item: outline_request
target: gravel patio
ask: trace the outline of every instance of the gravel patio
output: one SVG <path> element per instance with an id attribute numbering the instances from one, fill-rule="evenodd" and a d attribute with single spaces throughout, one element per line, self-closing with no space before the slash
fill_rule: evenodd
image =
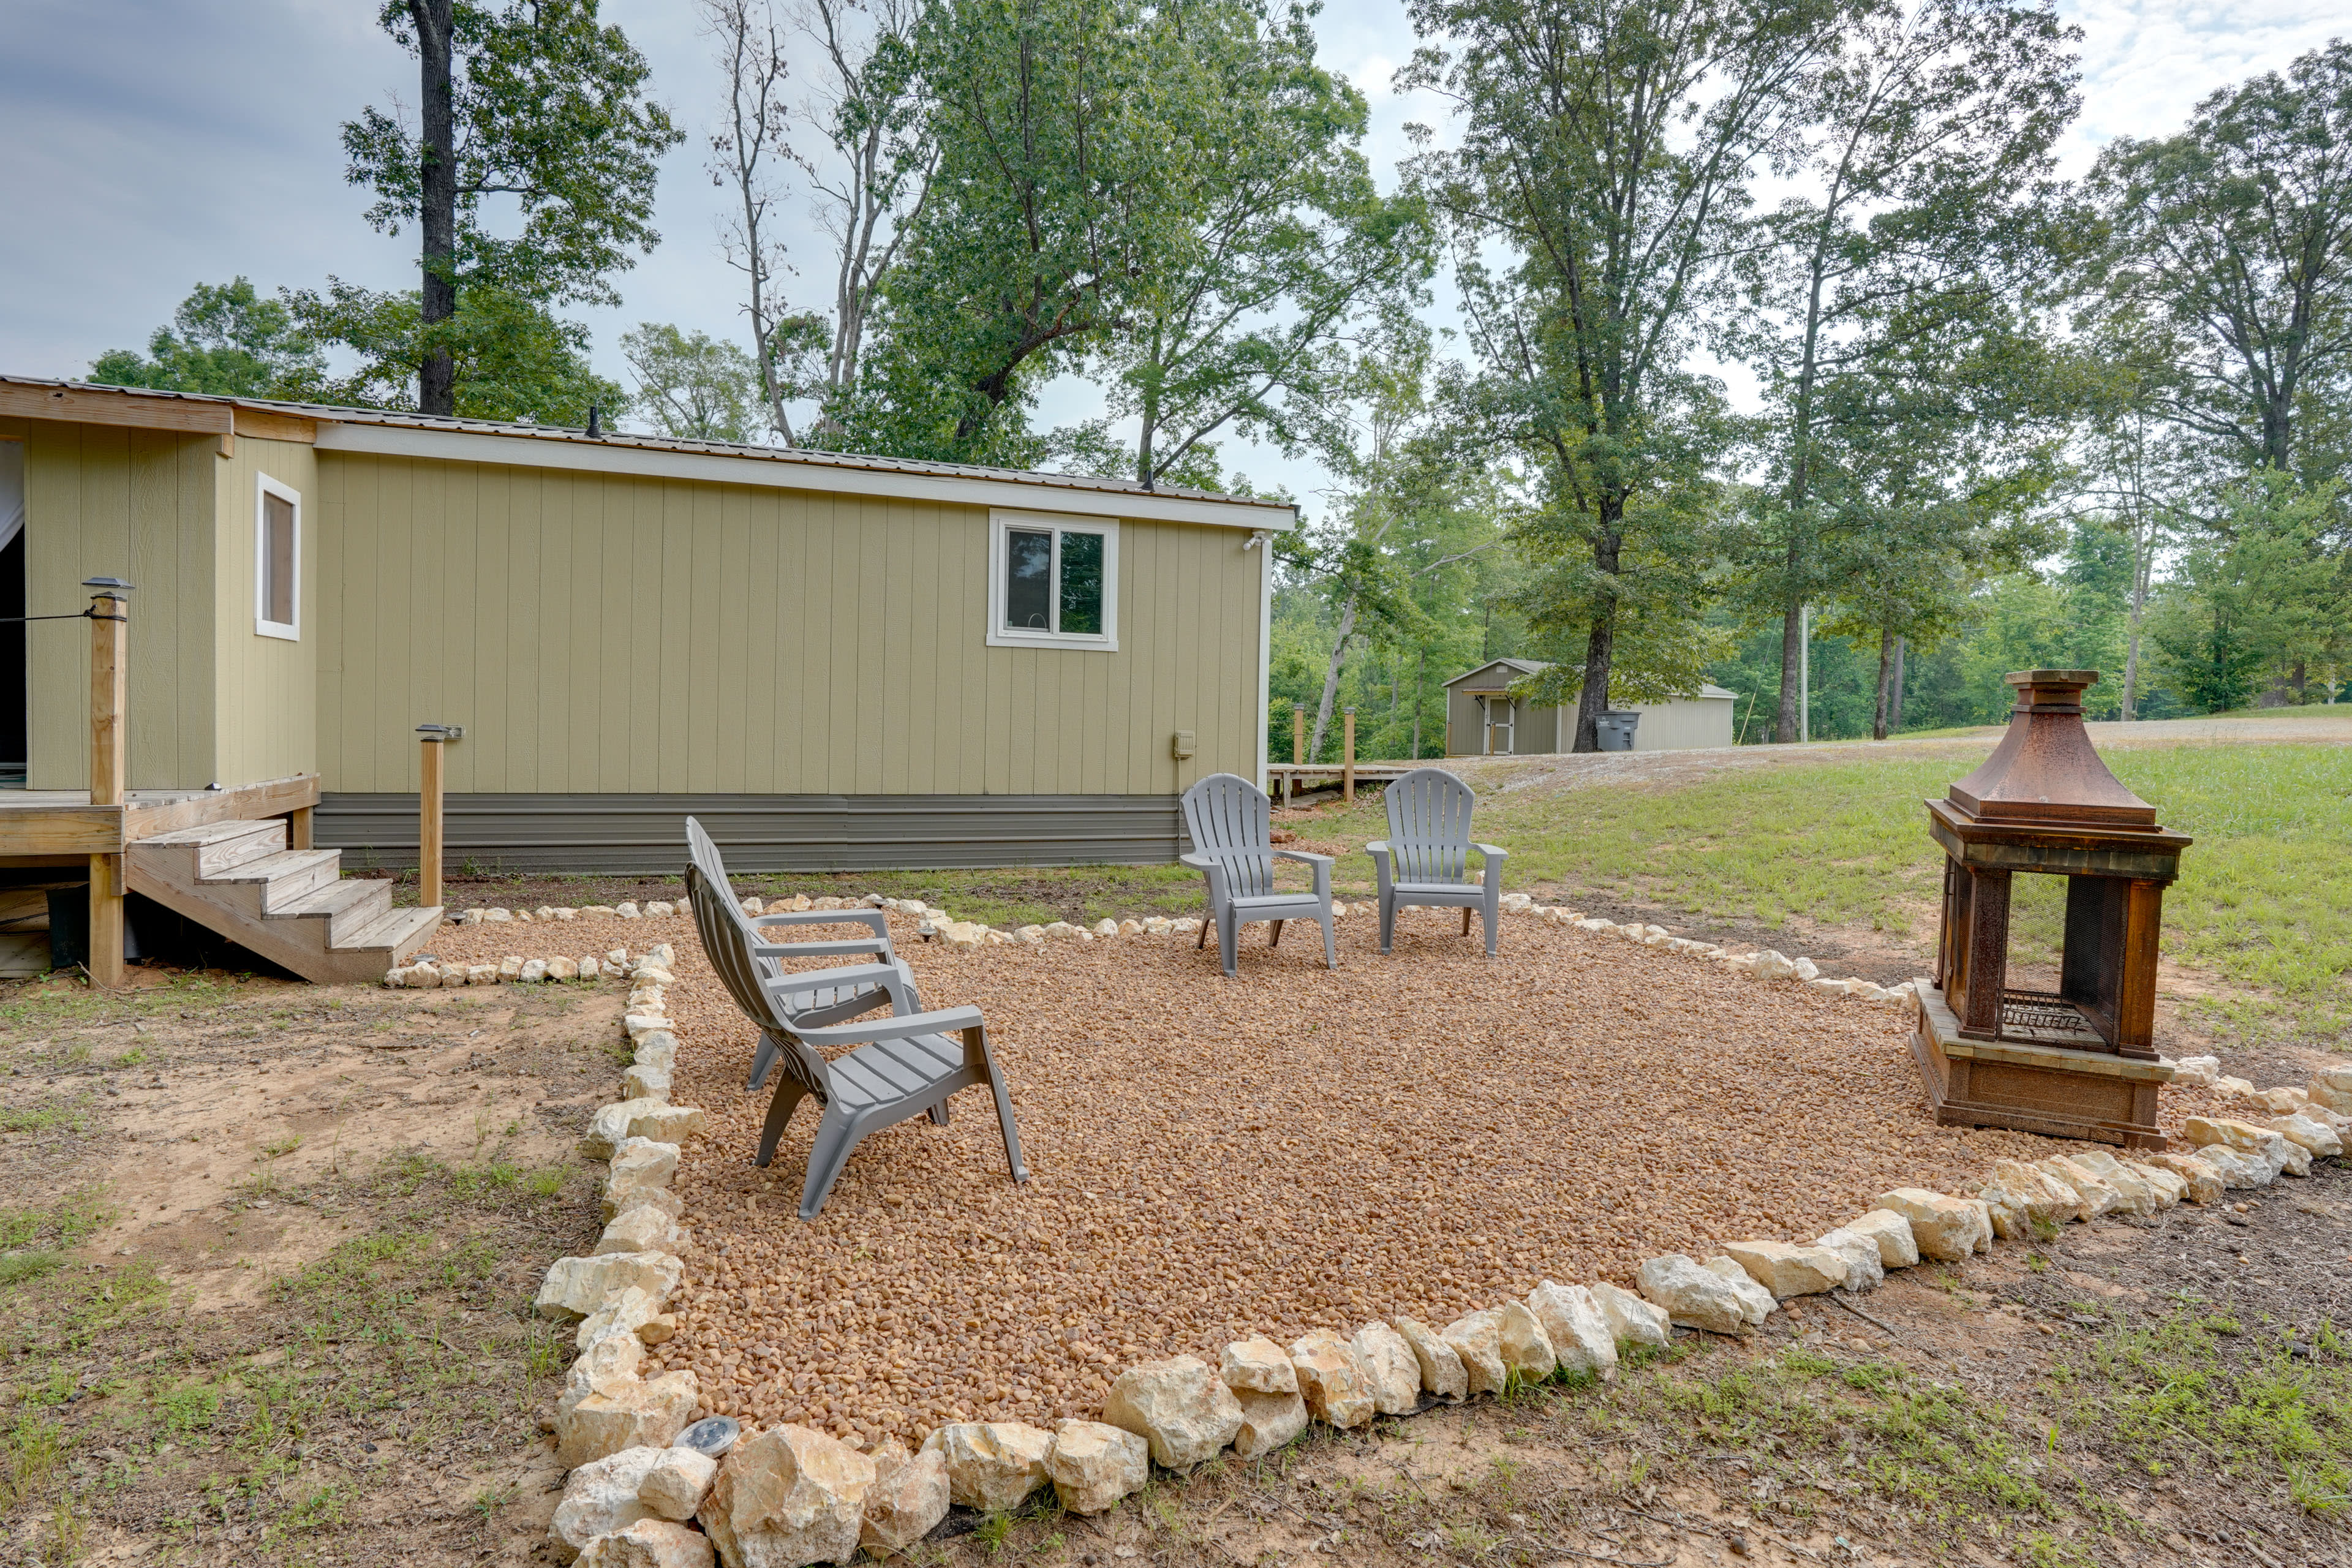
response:
<path id="1" fill-rule="evenodd" d="M 950 1128 L 908 1122 L 866 1141 L 814 1225 L 794 1212 L 816 1114 L 804 1105 L 766 1173 L 750 1164 L 767 1097 L 742 1089 L 753 1045 L 682 919 L 556 926 L 564 950 L 671 941 L 680 958 L 668 1000 L 681 1046 L 673 1100 L 710 1112 L 709 1139 L 689 1148 L 676 1184 L 694 1234 L 677 1338 L 657 1348 L 646 1373 L 690 1366 L 712 1411 L 911 1443 L 943 1421 L 1094 1415 L 1118 1370 L 1147 1356 L 1215 1355 L 1227 1341 L 1259 1331 L 1282 1340 L 1402 1311 L 1436 1325 L 1551 1279 L 1629 1284 L 1641 1258 L 1748 1237 L 1803 1237 L 1831 1227 L 1895 1184 L 1971 1191 L 1996 1157 L 2048 1152 L 2039 1139 L 1929 1125 L 1899 1011 L 1737 977 L 1699 958 L 1507 916 L 1501 959 L 1490 964 L 1444 912 L 1405 915 L 1392 959 L 1379 956 L 1368 908 L 1341 921 L 1339 970 L 1324 970 L 1316 941 L 1269 950 L 1255 927 L 1232 983 L 1187 939 L 1146 937 L 953 952 L 921 943 L 900 916 L 893 929 L 932 1006 L 978 1003 L 1011 1083 L 1033 1181 L 1013 1187 L 986 1096 L 960 1095 Z M 515 945 L 538 934 L 489 930 L 446 945 Z"/>

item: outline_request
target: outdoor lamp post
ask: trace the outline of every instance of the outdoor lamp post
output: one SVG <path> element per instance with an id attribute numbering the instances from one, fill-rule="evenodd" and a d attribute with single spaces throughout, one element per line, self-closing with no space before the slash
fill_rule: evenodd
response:
<path id="1" fill-rule="evenodd" d="M 134 585 L 119 578 L 100 576 L 83 581 L 91 593 L 90 725 L 89 795 L 91 806 L 122 807 L 127 800 L 126 744 L 128 595 Z M 114 852 L 89 855 L 87 963 L 92 984 L 103 988 L 120 987 L 125 981 L 125 882 L 122 853 L 119 846 Z"/>
<path id="2" fill-rule="evenodd" d="M 463 738 L 463 726 L 426 723 L 415 727 L 421 742 L 419 907 L 434 907 L 441 904 L 444 838 L 444 745 Z"/>

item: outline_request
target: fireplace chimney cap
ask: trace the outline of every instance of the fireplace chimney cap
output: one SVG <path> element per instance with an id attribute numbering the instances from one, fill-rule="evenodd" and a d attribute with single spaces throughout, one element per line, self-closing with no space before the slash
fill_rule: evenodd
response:
<path id="1" fill-rule="evenodd" d="M 2156 809 L 2117 781 L 2093 746 L 2083 721 L 2080 693 L 2100 679 L 2097 670 L 2033 669 L 2009 673 L 2004 680 L 2019 689 L 2007 732 L 1985 763 L 1948 788 L 1949 800 L 1980 823 L 2056 826 L 2090 825 L 2155 829 Z"/>

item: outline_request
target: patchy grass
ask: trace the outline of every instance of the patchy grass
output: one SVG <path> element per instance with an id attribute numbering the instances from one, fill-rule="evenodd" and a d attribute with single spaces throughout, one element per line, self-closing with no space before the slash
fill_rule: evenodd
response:
<path id="1" fill-rule="evenodd" d="M 541 1270 L 565 1245 L 531 1218 L 536 1194 L 588 1199 L 583 1171 L 527 1172 L 494 1155 L 477 1166 L 410 1157 L 289 1193 L 289 1200 L 349 1217 L 352 1233 L 319 1260 L 271 1283 L 256 1309 L 198 1313 L 142 1259 L 110 1268 L 76 1261 L 64 1250 L 108 1221 L 100 1194 L 78 1194 L 51 1209 L 0 1214 L 0 1506 L 16 1522 L 36 1521 L 47 1561 L 70 1561 L 70 1544 L 96 1524 L 134 1529 L 173 1543 L 185 1561 L 209 1561 L 235 1542 L 257 1561 L 306 1563 L 365 1542 L 357 1508 L 400 1451 L 431 1454 L 436 1471 L 517 1458 L 534 1447 L 569 1353 L 568 1337 L 530 1312 Z M 48 1267 L 9 1270 L 9 1261 L 39 1257 Z M 471 1529 L 488 1529 L 488 1515 L 475 1509 Z"/>

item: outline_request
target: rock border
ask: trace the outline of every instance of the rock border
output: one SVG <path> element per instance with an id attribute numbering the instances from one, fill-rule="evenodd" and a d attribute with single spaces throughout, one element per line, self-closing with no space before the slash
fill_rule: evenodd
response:
<path id="1" fill-rule="evenodd" d="M 2098 1144 L 2031 1163 L 2002 1160 L 1975 1196 L 1897 1186 L 1852 1220 L 1807 1243 L 1762 1239 L 1726 1243 L 1703 1260 L 1668 1253 L 1640 1265 L 1636 1290 L 1543 1280 L 1528 1294 L 1432 1329 L 1410 1317 L 1309 1333 L 1286 1348 L 1260 1337 L 1226 1346 L 1215 1369 L 1192 1355 L 1144 1362 L 1120 1373 L 1097 1420 L 1066 1419 L 1051 1432 L 1022 1422 L 955 1422 L 932 1430 L 917 1454 L 890 1442 L 870 1455 L 811 1427 L 778 1423 L 710 1456 L 677 1441 L 701 1407 L 692 1371 L 642 1377 L 645 1350 L 676 1332 L 668 1303 L 684 1279 L 682 1203 L 669 1189 L 687 1142 L 707 1131 L 706 1113 L 667 1099 L 677 1047 L 665 1006 L 675 953 L 663 942 L 613 967 L 632 982 L 623 1026 L 634 1048 L 622 1099 L 595 1111 L 582 1152 L 610 1163 L 602 1203 L 607 1225 L 593 1254 L 554 1262 L 533 1305 L 539 1315 L 575 1323 L 577 1350 L 553 1418 L 559 1456 L 570 1473 L 550 1533 L 555 1553 L 590 1567 L 654 1562 L 671 1568 L 847 1563 L 862 1549 L 878 1557 L 904 1552 L 936 1530 L 953 1504 L 1002 1512 L 1049 1485 L 1069 1512 L 1100 1514 L 1146 1486 L 1152 1462 L 1180 1475 L 1226 1451 L 1251 1459 L 1286 1446 L 1317 1420 L 1343 1430 L 1559 1376 L 1614 1377 L 1628 1347 L 1667 1345 L 1674 1328 L 1745 1336 L 1797 1295 L 1874 1289 L 1891 1269 L 1965 1258 L 2057 1225 L 2207 1202 L 2309 1171 L 2313 1157 L 2341 1157 L 2352 1132 L 2352 1066 L 2322 1070 L 2305 1088 L 2264 1089 L 2219 1074 L 2215 1057 L 2178 1061 L 2175 1079 L 2252 1100 L 2272 1121 L 2190 1117 L 2184 1134 L 2195 1151 L 2126 1159 Z M 1528 903 L 1513 912 L 1720 961 L 1736 972 L 1916 1008 L 1916 988 L 1820 979 L 1810 962 L 1769 952 L 1740 956 L 1648 926 L 1618 925 Z"/>

